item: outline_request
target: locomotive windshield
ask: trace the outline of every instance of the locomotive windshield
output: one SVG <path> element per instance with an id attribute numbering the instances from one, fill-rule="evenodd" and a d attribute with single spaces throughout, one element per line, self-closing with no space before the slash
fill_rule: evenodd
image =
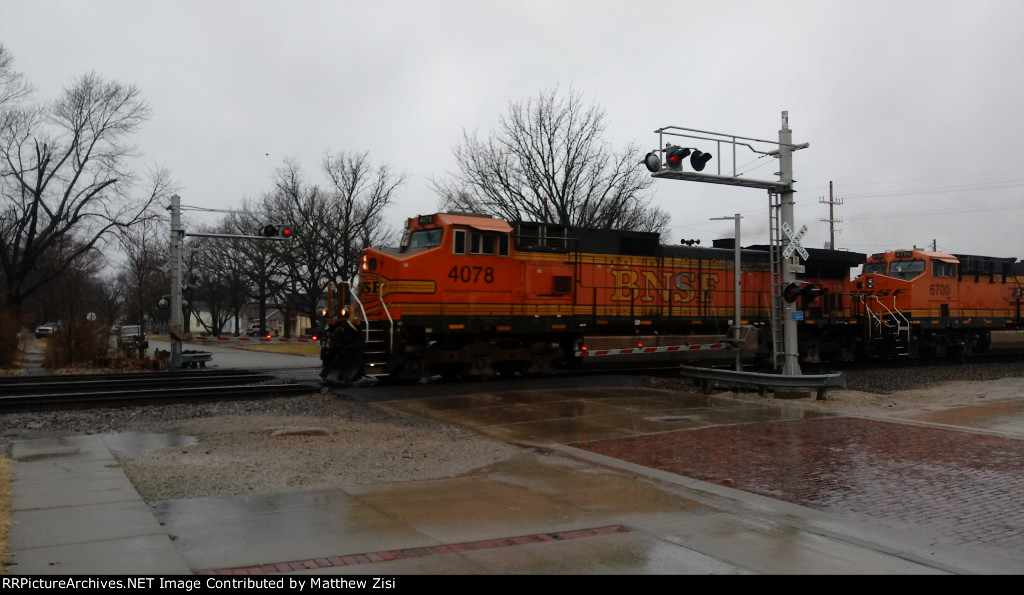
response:
<path id="1" fill-rule="evenodd" d="M 881 274 L 883 275 L 887 273 L 887 263 L 883 262 L 873 262 L 871 263 L 865 263 L 863 270 L 863 274 Z"/>
<path id="2" fill-rule="evenodd" d="M 438 228 L 434 229 L 419 230 L 412 232 L 409 242 L 409 248 L 427 248 L 441 245 L 443 234 L 443 229 Z"/>
<path id="3" fill-rule="evenodd" d="M 914 260 L 912 261 L 893 261 L 890 266 L 889 276 L 909 280 L 917 277 L 925 271 L 925 263 L 921 260 Z"/>

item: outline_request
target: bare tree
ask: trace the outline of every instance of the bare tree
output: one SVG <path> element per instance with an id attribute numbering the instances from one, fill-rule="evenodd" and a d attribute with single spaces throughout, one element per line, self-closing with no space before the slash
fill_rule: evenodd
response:
<path id="1" fill-rule="evenodd" d="M 53 291 L 43 292 L 35 296 L 49 303 L 46 310 L 59 325 L 49 342 L 44 363 L 47 367 L 57 368 L 95 362 L 105 357 L 109 346 L 109 332 L 111 321 L 104 318 L 108 293 L 99 274 L 105 264 L 102 256 L 98 250 L 81 251 L 70 238 L 65 238 L 61 245 L 45 254 L 39 269 L 60 269 L 51 275 Z M 66 266 L 66 254 L 77 254 L 70 266 Z"/>
<path id="2" fill-rule="evenodd" d="M 359 153 L 341 153 L 324 156 L 323 167 L 331 183 L 331 217 L 335 223 L 331 235 L 334 243 L 330 248 L 335 256 L 333 276 L 334 281 L 349 281 L 356 275 L 362 250 L 367 247 L 382 244 L 392 231 L 383 223 L 382 213 L 392 202 L 393 194 L 398 187 L 405 182 L 407 176 L 404 172 L 396 173 L 386 164 L 375 167 L 371 164 L 367 152 Z"/>
<path id="3" fill-rule="evenodd" d="M 267 197 L 265 209 L 286 219 L 293 229 L 293 241 L 277 245 L 286 253 L 282 259 L 289 278 L 289 293 L 297 305 L 314 321 L 317 317 L 321 298 L 329 282 L 337 283 L 351 280 L 356 274 L 361 251 L 364 247 L 382 242 L 389 231 L 382 221 L 382 212 L 391 202 L 394 191 L 405 179 L 405 174 L 394 174 L 386 164 L 375 168 L 370 162 L 367 153 L 343 153 L 325 155 L 322 166 L 330 184 L 324 188 L 306 181 L 299 166 L 287 160 L 277 172 L 274 194 Z"/>
<path id="4" fill-rule="evenodd" d="M 136 175 L 125 167 L 135 148 L 125 141 L 149 118 L 150 110 L 135 86 L 105 81 L 94 73 L 86 74 L 65 89 L 58 101 L 45 106 L 3 106 L 0 115 L 0 267 L 6 301 L 15 307 L 54 278 L 43 275 L 31 275 L 35 262 L 59 245 L 73 245 L 76 249 L 60 253 L 65 267 L 96 246 L 113 231 L 128 227 L 149 216 L 151 204 L 173 191 L 166 171 L 153 172 L 148 190 L 134 197 Z M 66 238 L 74 238 L 74 243 L 65 243 Z"/>
<path id="5" fill-rule="evenodd" d="M 168 283 L 163 268 L 167 264 L 169 248 L 165 230 L 158 220 L 154 218 L 141 221 L 135 225 L 122 229 L 118 235 L 119 242 L 125 258 L 120 277 L 124 300 L 124 304 L 122 313 L 124 320 L 135 324 L 144 325 L 148 319 L 155 319 L 154 315 L 160 297 L 166 292 Z"/>
<path id="6" fill-rule="evenodd" d="M 283 269 L 285 254 L 271 242 L 240 238 L 229 241 L 230 250 L 225 255 L 232 260 L 232 266 L 243 272 L 252 296 L 256 299 L 259 306 L 259 318 L 262 330 L 266 331 L 266 306 L 268 300 L 279 295 L 284 285 Z M 266 200 L 262 204 L 246 201 L 241 211 L 236 211 L 228 215 L 223 222 L 227 233 L 242 235 L 254 235 L 267 223 L 278 221 L 282 214 L 269 212 L 266 207 Z"/>
<path id="7" fill-rule="evenodd" d="M 440 195 L 442 208 L 488 213 L 510 220 L 532 220 L 578 226 L 661 232 L 667 225 L 669 217 L 665 211 L 651 205 L 644 192 L 652 182 L 640 166 L 640 149 L 632 143 L 620 152 L 614 152 L 602 138 L 606 128 L 605 111 L 594 104 L 584 105 L 581 95 L 571 92 L 563 99 L 555 88 L 523 102 L 509 104 L 508 113 L 500 119 L 498 128 L 484 142 L 464 132 L 464 143 L 453 150 L 460 171 L 443 181 L 432 180 L 433 189 Z"/>
<path id="8" fill-rule="evenodd" d="M 26 83 L 22 74 L 14 70 L 13 64 L 14 60 L 12 54 L 0 43 L 0 123 L 6 117 L 4 113 L 31 95 L 32 87 Z M 6 282 L 4 277 L 0 275 L 0 365 L 7 365 L 13 362 L 18 348 L 16 333 L 20 323 L 16 309 L 13 305 L 6 303 Z M 7 208 L 0 206 L 0 218 Z"/>
<path id="9" fill-rule="evenodd" d="M 186 262 L 189 273 L 189 285 L 193 288 L 189 307 L 197 313 L 201 304 L 210 315 L 210 322 L 197 318 L 198 322 L 210 333 L 219 334 L 233 318 L 235 323 L 234 333 L 240 332 L 239 320 L 249 293 L 247 273 L 234 247 L 235 242 L 217 238 L 198 237 L 191 239 L 187 245 Z M 230 234 L 234 231 L 223 221 L 218 227 L 201 229 L 208 233 Z"/>
<path id="10" fill-rule="evenodd" d="M 13 64 L 14 60 L 13 55 L 0 43 L 0 108 L 5 108 L 26 99 L 33 91 L 32 87 L 24 79 L 23 74 L 14 70 Z"/>
<path id="11" fill-rule="evenodd" d="M 334 227 L 331 217 L 328 195 L 317 185 L 306 181 L 300 166 L 293 161 L 287 159 L 276 172 L 273 192 L 265 197 L 265 210 L 277 214 L 283 224 L 292 228 L 292 240 L 274 244 L 281 253 L 282 267 L 287 277 L 282 303 L 288 320 L 292 319 L 293 310 L 299 309 L 313 320 L 317 318 L 318 302 L 328 282 L 334 256 L 330 251 L 334 241 L 331 235 Z M 286 337 L 291 331 L 290 325 L 285 326 Z"/>

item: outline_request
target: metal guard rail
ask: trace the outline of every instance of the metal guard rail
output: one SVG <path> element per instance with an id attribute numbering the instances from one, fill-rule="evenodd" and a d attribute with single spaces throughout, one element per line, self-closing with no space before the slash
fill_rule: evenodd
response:
<path id="1" fill-rule="evenodd" d="M 712 381 L 731 385 L 756 386 L 762 395 L 770 388 L 817 388 L 817 400 L 825 400 L 827 389 L 832 388 L 842 389 L 846 387 L 845 374 L 841 372 L 818 375 L 799 375 L 799 376 L 724 370 L 686 366 L 680 366 L 681 375 L 698 380 L 705 394 L 709 393 Z"/>

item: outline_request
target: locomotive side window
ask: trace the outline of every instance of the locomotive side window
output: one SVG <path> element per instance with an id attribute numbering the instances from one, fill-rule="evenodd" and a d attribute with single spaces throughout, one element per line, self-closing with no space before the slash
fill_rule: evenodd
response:
<path id="1" fill-rule="evenodd" d="M 932 261 L 932 277 L 943 277 L 950 278 L 957 277 L 956 264 L 937 260 Z"/>
<path id="2" fill-rule="evenodd" d="M 454 230 L 454 242 L 453 253 L 458 254 L 466 254 L 466 230 Z"/>
<path id="3" fill-rule="evenodd" d="M 433 229 L 419 230 L 412 232 L 409 242 L 409 248 L 426 248 L 440 246 L 443 235 L 443 230 L 439 228 Z"/>
<path id="4" fill-rule="evenodd" d="M 453 253 L 460 254 L 494 255 L 509 256 L 509 235 L 505 233 L 485 232 L 473 230 L 454 230 L 454 238 Z"/>
<path id="5" fill-rule="evenodd" d="M 470 250 L 472 254 L 494 255 L 495 251 L 495 234 L 489 233 L 471 232 L 470 237 L 471 241 Z"/>

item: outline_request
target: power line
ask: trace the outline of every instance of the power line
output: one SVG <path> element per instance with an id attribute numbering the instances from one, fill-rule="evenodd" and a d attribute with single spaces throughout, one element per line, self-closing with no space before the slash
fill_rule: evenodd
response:
<path id="1" fill-rule="evenodd" d="M 856 215 L 850 218 L 852 221 L 856 221 L 868 219 L 887 219 L 895 217 L 907 216 L 917 218 L 934 216 L 955 214 L 961 216 L 974 213 L 995 211 L 1016 210 L 1024 208 L 1024 204 L 1020 203 L 1009 203 L 1000 205 L 960 207 L 941 209 L 933 209 L 923 210 L 919 209 L 900 212 L 888 211 L 884 213 L 863 215 Z"/>

